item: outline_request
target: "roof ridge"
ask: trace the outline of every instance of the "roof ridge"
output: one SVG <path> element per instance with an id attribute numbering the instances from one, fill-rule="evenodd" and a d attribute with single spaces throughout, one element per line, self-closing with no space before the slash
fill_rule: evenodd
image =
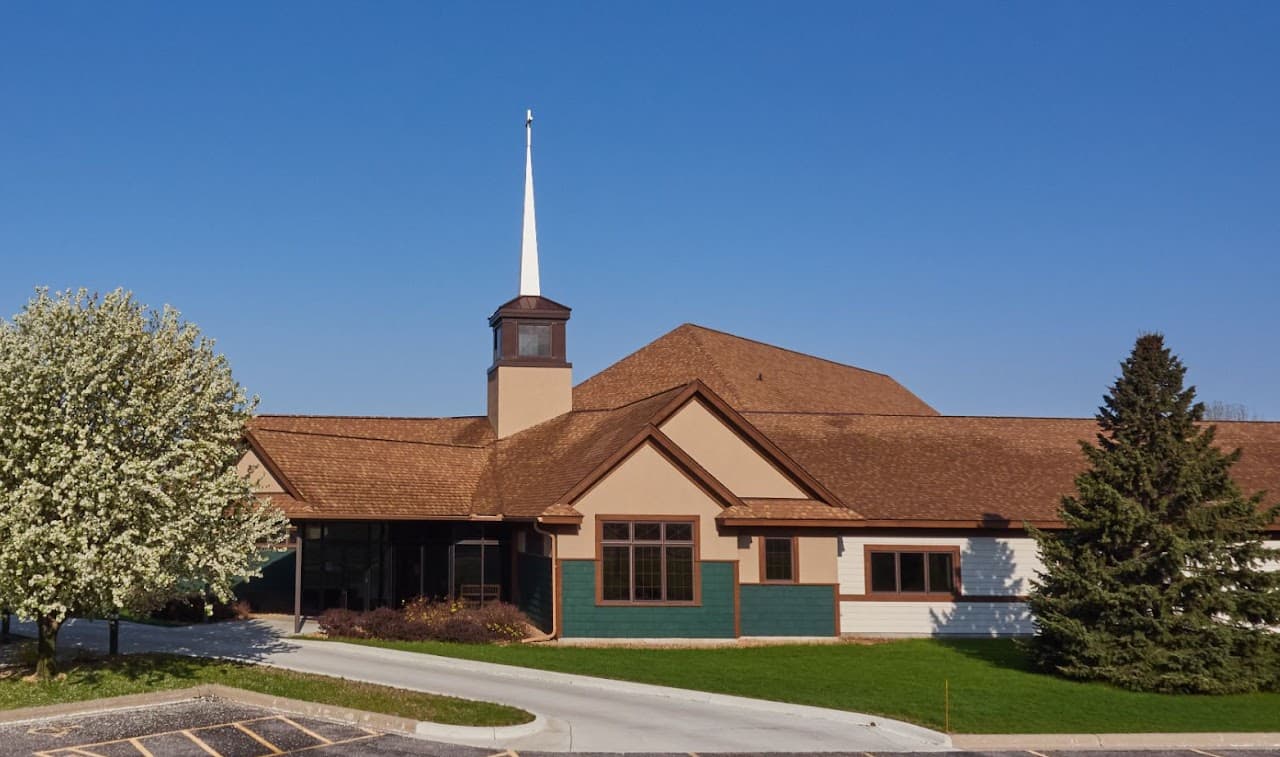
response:
<path id="1" fill-rule="evenodd" d="M 802 415 L 825 416 L 875 417 L 916 418 L 934 420 L 961 419 L 1004 420 L 1084 421 L 1097 421 L 1095 417 L 1003 415 L 961 414 L 951 415 L 943 414 L 931 415 L 900 413 L 870 413 L 839 411 L 807 411 L 739 409 L 738 412 L 747 415 Z M 1199 422 L 1212 425 L 1225 424 L 1250 425 L 1280 425 L 1280 420 L 1220 420 L 1206 419 Z"/>
<path id="2" fill-rule="evenodd" d="M 1097 421 L 1091 417 L 1043 416 L 964 415 L 954 415 L 936 414 L 932 415 L 908 413 L 874 413 L 839 411 L 802 411 L 780 410 L 739 410 L 745 415 L 751 414 L 762 415 L 802 415 L 867 417 L 914 418 L 932 420 L 961 419 L 1023 420 Z"/>
<path id="3" fill-rule="evenodd" d="M 493 443 L 479 444 L 454 443 L 417 440 L 393 439 L 382 437 L 360 436 L 345 434 L 279 429 L 263 429 L 250 429 L 248 433 L 276 433 L 318 437 L 380 442 L 469 449 L 485 449 L 491 447 Z"/>
<path id="4" fill-rule="evenodd" d="M 898 383 L 891 374 L 875 371 L 835 360 L 766 342 L 760 340 L 689 322 L 682 325 L 752 343 L 761 346 L 828 363 L 840 367 L 856 370 L 861 372 L 886 378 Z"/>
<path id="5" fill-rule="evenodd" d="M 730 381 L 723 370 L 717 362 L 712 354 L 695 334 L 690 334 L 696 348 L 706 359 L 714 371 L 718 374 L 723 386 L 731 388 L 736 400 L 740 399 L 740 393 L 736 385 Z M 700 329 L 704 328 L 693 324 L 687 323 L 682 326 L 690 326 L 696 329 Z M 703 330 L 714 331 L 710 329 Z"/>
<path id="6" fill-rule="evenodd" d="M 688 387 L 693 381 L 679 383 L 645 396 L 616 406 L 604 408 L 586 408 L 579 410 L 572 410 L 568 412 L 604 412 L 620 410 L 658 397 L 672 392 L 678 390 L 682 390 Z"/>

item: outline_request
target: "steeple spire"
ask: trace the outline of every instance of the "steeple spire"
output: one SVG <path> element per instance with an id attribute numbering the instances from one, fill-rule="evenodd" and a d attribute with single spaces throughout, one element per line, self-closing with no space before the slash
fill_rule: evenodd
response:
<path id="1" fill-rule="evenodd" d="M 540 296 L 540 284 L 533 183 L 531 148 L 532 112 L 528 109 L 526 117 L 526 166 L 523 219 L 523 233 L 521 255 L 520 283 L 519 296 Z"/>

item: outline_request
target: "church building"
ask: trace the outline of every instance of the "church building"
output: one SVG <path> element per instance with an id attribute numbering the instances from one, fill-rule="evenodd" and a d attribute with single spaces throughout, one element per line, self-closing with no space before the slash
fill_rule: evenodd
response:
<path id="1" fill-rule="evenodd" d="M 1032 630 L 1025 598 L 1040 562 L 1023 524 L 1059 528 L 1057 507 L 1085 463 L 1078 443 L 1098 433 L 1093 419 L 944 416 L 889 376 L 686 323 L 575 386 L 570 361 L 570 308 L 541 294 L 532 178 L 531 117 L 527 121 L 524 227 L 519 293 L 489 315 L 493 350 L 485 415 L 450 418 L 411 418 L 263 415 L 252 420 L 240 469 L 292 521 L 295 547 L 241 592 L 257 610 L 314 614 L 328 608 L 392 607 L 417 596 L 517 603 L 544 632 L 557 638 L 691 638 L 1026 634 Z M 1218 422 L 1218 444 L 1245 451 L 1233 474 L 1246 492 L 1265 490 L 1280 498 L 1280 423 Z"/>

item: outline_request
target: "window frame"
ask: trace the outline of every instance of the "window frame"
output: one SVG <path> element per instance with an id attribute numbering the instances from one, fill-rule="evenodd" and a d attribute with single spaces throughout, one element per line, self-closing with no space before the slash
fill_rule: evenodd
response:
<path id="1" fill-rule="evenodd" d="M 877 545 L 864 545 L 864 594 L 867 599 L 878 601 L 958 601 L 963 595 L 961 565 L 961 547 L 952 545 Z M 924 570 L 925 592 L 901 592 L 901 553 L 924 553 Z M 872 589 L 872 555 L 885 553 L 895 555 L 895 584 L 900 589 L 892 592 Z M 929 554 L 949 554 L 952 558 L 952 589 L 948 591 L 929 591 Z"/>
<path id="2" fill-rule="evenodd" d="M 797 535 L 784 536 L 762 535 L 759 539 L 759 580 L 761 584 L 795 584 L 799 582 L 799 541 Z M 769 540 L 790 541 L 791 573 L 791 579 L 768 579 L 767 574 L 767 544 Z"/>
<path id="3" fill-rule="evenodd" d="M 596 545 L 595 574 L 595 598 L 597 606 L 616 606 L 639 607 L 674 606 L 692 607 L 701 606 L 700 553 L 700 518 L 695 515 L 599 515 L 595 515 Z M 634 546 L 638 543 L 642 545 L 655 545 L 660 546 L 664 569 L 667 546 L 692 546 L 692 575 L 693 591 L 691 600 L 638 600 L 634 599 L 620 600 L 604 599 L 603 591 L 604 548 L 606 544 L 603 535 L 605 522 L 612 523 L 630 523 L 632 528 L 632 538 L 625 542 L 610 539 L 608 546 L 630 546 L 631 566 L 629 578 L 631 596 L 635 597 Z M 661 541 L 634 541 L 634 523 L 688 523 L 691 527 L 692 542 L 667 542 L 664 526 Z M 662 572 L 662 595 L 666 597 L 666 573 L 665 568 Z"/>
<path id="4" fill-rule="evenodd" d="M 554 360 L 556 355 L 555 342 L 556 335 L 554 325 L 549 321 L 525 320 L 514 322 L 515 328 L 515 356 L 518 360 L 541 361 Z M 521 351 L 520 346 L 521 331 L 528 328 L 546 329 L 547 351 L 546 355 L 536 354 L 526 354 Z"/>

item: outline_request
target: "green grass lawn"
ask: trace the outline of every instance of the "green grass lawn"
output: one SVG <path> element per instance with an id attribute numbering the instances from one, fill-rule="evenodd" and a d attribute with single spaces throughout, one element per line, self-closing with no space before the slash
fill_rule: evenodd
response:
<path id="1" fill-rule="evenodd" d="M 805 645 L 680 649 L 558 647 L 542 645 L 483 646 L 427 642 L 353 641 L 358 643 L 440 655 L 879 714 L 939 729 L 944 727 L 944 682 L 949 682 L 952 733 L 1037 733 L 1237 731 L 1280 731 L 1280 693 L 1212 697 L 1141 694 L 1098 684 L 1079 683 L 1031 671 L 1016 643 L 1006 640 L 942 640 L 914 639 L 875 644 Z"/>
<path id="2" fill-rule="evenodd" d="M 187 687 L 202 684 L 221 684 L 266 694 L 448 724 L 483 726 L 513 725 L 531 721 L 533 715 L 515 708 L 277 669 L 215 660 L 167 655 L 140 654 L 109 658 L 85 658 L 60 664 L 66 679 L 38 683 L 21 680 L 31 667 L 18 665 L 0 669 L 0 709 L 28 707 Z"/>

